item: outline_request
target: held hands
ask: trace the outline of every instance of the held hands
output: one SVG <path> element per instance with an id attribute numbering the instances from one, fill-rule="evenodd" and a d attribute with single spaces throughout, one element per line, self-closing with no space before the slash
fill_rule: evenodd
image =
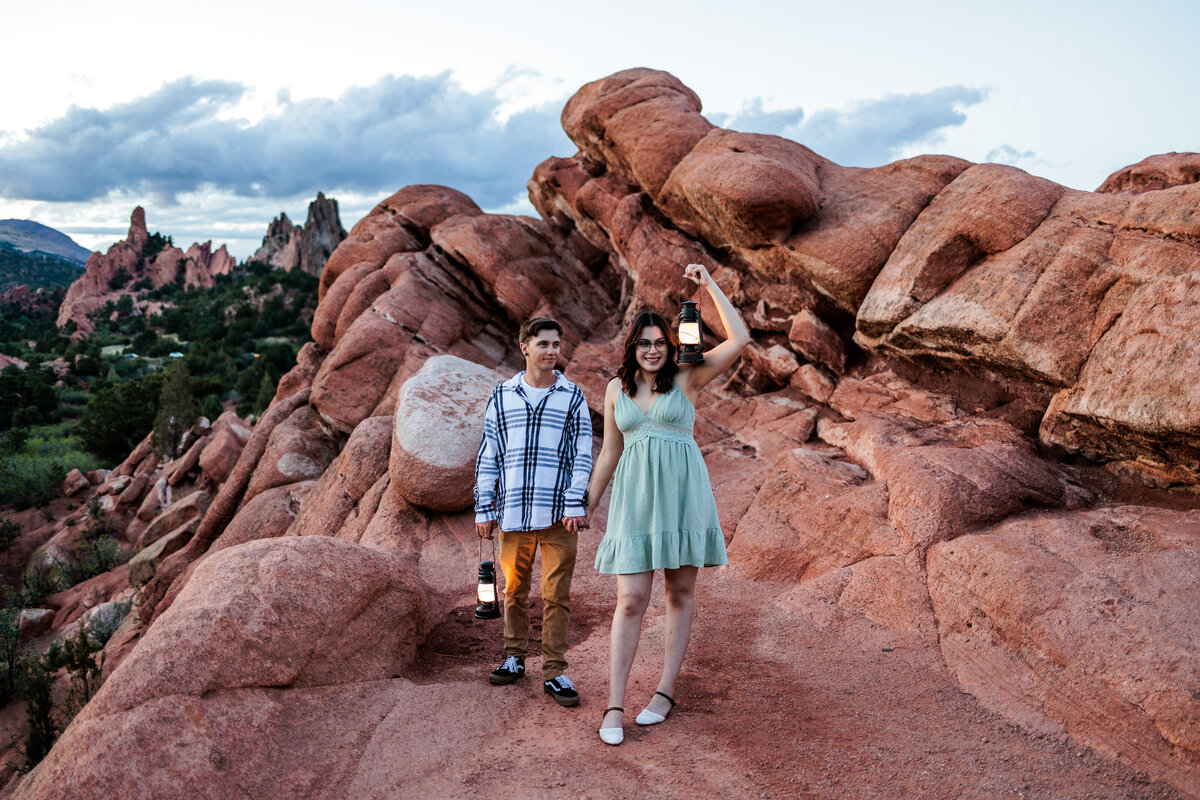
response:
<path id="1" fill-rule="evenodd" d="M 703 287 L 711 285 L 712 279 L 706 267 L 699 264 L 688 264 L 685 269 L 684 273 L 684 277 Z"/>
<path id="2" fill-rule="evenodd" d="M 562 523 L 567 530 L 573 534 L 577 534 L 582 530 L 588 527 L 588 519 L 586 515 L 584 516 L 563 516 Z"/>

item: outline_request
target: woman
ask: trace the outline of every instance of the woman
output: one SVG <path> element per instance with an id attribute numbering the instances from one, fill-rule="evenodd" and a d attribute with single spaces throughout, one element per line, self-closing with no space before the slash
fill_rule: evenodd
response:
<path id="1" fill-rule="evenodd" d="M 635 721 L 642 726 L 663 722 L 674 705 L 675 683 L 683 661 L 693 618 L 693 595 L 699 567 L 727 564 L 724 540 L 707 471 L 692 434 L 697 396 L 702 388 L 732 365 L 751 338 L 740 316 L 703 266 L 690 263 L 683 275 L 708 291 L 729 338 L 707 353 L 703 363 L 676 365 L 676 344 L 669 326 L 660 314 L 645 311 L 636 318 L 626 341 L 622 364 L 605 392 L 603 446 L 589 482 L 590 517 L 616 471 L 606 530 L 595 561 L 598 572 L 617 575 L 617 603 L 611 630 L 609 705 L 599 732 L 604 743 L 615 745 L 623 741 L 623 702 L 630 669 L 638 647 L 643 617 L 650 598 L 654 570 L 663 568 L 667 605 L 667 622 L 664 667 L 657 691 Z"/>

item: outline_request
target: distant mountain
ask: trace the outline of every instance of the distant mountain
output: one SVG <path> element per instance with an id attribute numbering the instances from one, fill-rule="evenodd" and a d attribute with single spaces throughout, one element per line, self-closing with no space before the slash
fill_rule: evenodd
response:
<path id="1" fill-rule="evenodd" d="M 8 242 L 0 240 L 0 293 L 21 285 L 34 289 L 61 286 L 67 286 L 79 278 L 85 269 L 79 262 L 41 251 L 23 252 Z"/>
<path id="2" fill-rule="evenodd" d="M 0 242 L 6 242 L 12 245 L 14 249 L 24 252 L 40 251 L 83 265 L 92 252 L 79 245 L 66 235 L 52 228 L 30 220 L 7 219 L 0 221 Z"/>

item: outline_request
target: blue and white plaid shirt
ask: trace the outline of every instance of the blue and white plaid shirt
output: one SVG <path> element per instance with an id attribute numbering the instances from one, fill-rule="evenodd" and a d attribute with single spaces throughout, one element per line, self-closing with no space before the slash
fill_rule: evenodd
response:
<path id="1" fill-rule="evenodd" d="M 556 382 L 536 406 L 531 405 L 524 389 L 523 372 L 497 386 L 489 399 L 485 413 L 484 432 L 476 459 L 475 509 L 477 523 L 497 520 L 503 531 L 539 530 L 550 527 L 564 516 L 583 516 L 586 512 L 586 491 L 592 467 L 592 436 L 590 414 L 582 391 L 556 370 Z"/>

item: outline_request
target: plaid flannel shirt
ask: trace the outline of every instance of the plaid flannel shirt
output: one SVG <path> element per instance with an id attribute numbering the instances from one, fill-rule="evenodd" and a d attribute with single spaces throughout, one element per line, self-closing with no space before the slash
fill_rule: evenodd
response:
<path id="1" fill-rule="evenodd" d="M 582 391 L 556 370 L 556 383 L 535 407 L 530 404 L 523 387 L 524 371 L 497 386 L 489 399 L 485 413 L 484 431 L 476 461 L 475 509 L 477 522 L 496 520 L 504 531 L 538 530 L 550 527 L 564 516 L 583 516 L 586 512 L 586 492 L 592 466 L 592 436 L 590 414 Z"/>

